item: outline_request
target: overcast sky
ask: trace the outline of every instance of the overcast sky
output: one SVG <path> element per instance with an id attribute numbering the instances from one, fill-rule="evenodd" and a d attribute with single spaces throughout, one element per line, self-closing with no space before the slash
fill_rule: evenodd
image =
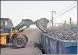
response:
<path id="1" fill-rule="evenodd" d="M 70 8 L 76 5 L 78 3 L 76 1 L 1 1 L 1 15 L 2 19 L 3 17 L 12 19 L 12 21 L 15 27 L 19 22 L 21 22 L 22 19 L 30 19 L 34 21 L 36 21 L 36 20 L 44 17 L 50 20 L 51 20 L 52 14 L 51 10 L 52 11 L 56 11 L 56 13 L 61 14 L 59 12 L 66 8 L 67 7 L 71 4 L 75 2 L 76 2 L 75 4 L 70 7 L 68 8 Z M 60 16 L 55 19 L 54 18 L 54 23 L 61 23 L 62 21 L 62 23 L 66 20 L 68 22 L 69 22 L 69 18 L 72 17 L 72 20 L 75 24 L 77 21 L 77 7 L 75 7 L 75 8 L 64 14 Z"/>

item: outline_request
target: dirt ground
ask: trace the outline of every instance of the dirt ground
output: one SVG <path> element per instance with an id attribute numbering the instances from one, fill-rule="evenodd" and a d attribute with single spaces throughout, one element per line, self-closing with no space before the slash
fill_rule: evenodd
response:
<path id="1" fill-rule="evenodd" d="M 40 31 L 37 29 L 33 29 L 29 28 L 29 29 L 24 30 L 22 33 L 28 37 L 28 42 L 26 47 L 25 48 L 15 49 L 14 49 L 10 47 L 6 47 L 1 49 L 1 54 L 42 54 L 40 49 L 39 49 L 36 47 L 34 47 L 34 43 L 38 42 L 38 38 Z M 8 43 L 8 45 L 9 45 L 9 44 Z"/>

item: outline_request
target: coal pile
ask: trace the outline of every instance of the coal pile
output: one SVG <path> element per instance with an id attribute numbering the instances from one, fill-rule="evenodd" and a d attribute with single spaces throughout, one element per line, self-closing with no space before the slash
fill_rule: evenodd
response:
<path id="1" fill-rule="evenodd" d="M 52 37 L 63 40 L 76 40 L 77 38 L 77 31 L 73 31 L 66 29 L 62 27 L 56 27 L 52 26 L 54 27 L 50 27 L 48 28 L 47 26 L 49 21 L 45 18 L 42 18 L 36 21 L 36 26 L 44 33 Z"/>
<path id="2" fill-rule="evenodd" d="M 65 40 L 76 40 L 77 38 L 77 31 L 73 31 L 65 29 L 60 28 L 62 29 L 55 28 L 53 29 L 48 29 L 47 32 L 48 35 L 58 39 Z"/>

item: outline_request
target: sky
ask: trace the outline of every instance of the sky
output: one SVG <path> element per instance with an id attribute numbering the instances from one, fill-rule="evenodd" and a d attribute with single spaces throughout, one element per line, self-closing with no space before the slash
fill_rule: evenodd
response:
<path id="1" fill-rule="evenodd" d="M 48 19 L 49 20 L 51 20 L 52 17 L 52 11 L 56 11 L 56 14 L 53 13 L 54 14 L 53 17 L 58 16 L 55 18 L 54 19 L 54 23 L 64 23 L 65 19 L 68 23 L 69 21 L 70 16 L 72 18 L 72 22 L 76 23 L 77 21 L 77 7 L 76 7 L 68 12 L 60 16 L 57 15 L 61 14 L 61 12 L 59 11 L 65 10 L 63 12 L 68 9 L 69 9 L 74 6 L 78 4 L 77 3 L 76 1 L 1 1 L 1 18 L 8 18 L 12 19 L 12 21 L 14 25 L 15 26 L 20 23 L 22 19 L 30 19 L 34 21 L 35 21 L 41 18 L 45 18 L 44 17 Z M 73 3 L 75 2 L 75 4 L 70 7 L 69 7 L 68 6 L 72 4 Z M 68 8 L 66 9 L 65 9 L 67 6 Z"/>

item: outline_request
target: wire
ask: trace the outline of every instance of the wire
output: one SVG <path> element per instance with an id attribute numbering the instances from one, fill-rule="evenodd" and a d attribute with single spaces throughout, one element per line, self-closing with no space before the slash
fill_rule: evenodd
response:
<path id="1" fill-rule="evenodd" d="M 60 13 L 71 6 L 75 4 L 77 2 L 75 2 L 73 3 L 67 7 L 63 10 L 58 13 Z"/>
<path id="2" fill-rule="evenodd" d="M 61 14 L 55 17 L 55 18 L 62 15 L 67 12 L 71 10 L 77 6 L 77 5 L 73 7 Z"/>

